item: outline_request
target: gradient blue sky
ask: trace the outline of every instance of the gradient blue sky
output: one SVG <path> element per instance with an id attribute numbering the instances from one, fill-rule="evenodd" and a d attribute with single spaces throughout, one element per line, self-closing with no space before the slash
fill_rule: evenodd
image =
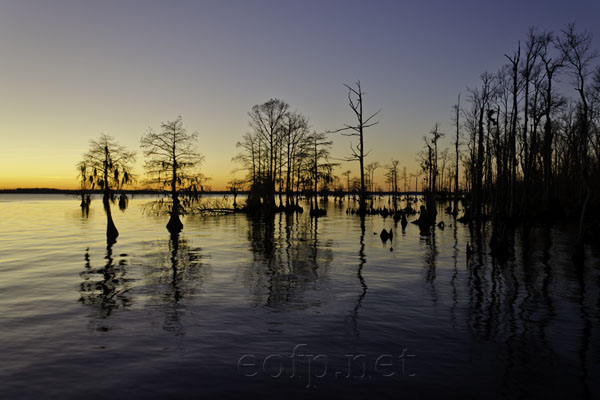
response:
<path id="1" fill-rule="evenodd" d="M 0 5 L 1 92 L 0 97 L 0 187 L 37 186 L 76 187 L 75 166 L 90 141 L 101 133 L 111 134 L 125 145 L 138 150 L 140 135 L 150 126 L 158 129 L 160 122 L 182 116 L 186 128 L 199 131 L 206 173 L 213 177 L 212 189 L 222 189 L 234 166 L 229 159 L 236 153 L 235 144 L 248 129 L 247 113 L 251 106 L 277 96 L 308 117 L 314 130 L 334 129 L 353 121 L 343 84 L 360 79 L 366 92 L 365 105 L 367 112 L 381 109 L 380 124 L 370 129 L 366 138 L 366 147 L 373 149 L 368 161 L 386 162 L 393 157 L 412 170 L 416 169 L 415 155 L 422 145 L 422 137 L 438 121 L 443 131 L 452 131 L 450 115 L 458 93 L 476 85 L 481 71 L 496 71 L 505 62 L 504 53 L 512 53 L 531 25 L 558 31 L 571 21 L 594 34 L 594 46 L 600 49 L 600 1 L 585 0 L 577 1 L 284 1 L 59 1 L 1 0 Z M 334 136 L 334 156 L 342 157 L 348 154 L 348 137 Z"/>

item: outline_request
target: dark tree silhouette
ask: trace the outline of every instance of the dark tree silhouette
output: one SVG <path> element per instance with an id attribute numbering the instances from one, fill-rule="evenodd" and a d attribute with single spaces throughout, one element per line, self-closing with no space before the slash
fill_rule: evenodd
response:
<path id="1" fill-rule="evenodd" d="M 303 159 L 307 153 L 309 129 L 308 126 L 308 119 L 301 114 L 295 112 L 293 113 L 287 113 L 284 118 L 283 139 L 283 148 L 285 149 L 286 165 L 286 183 L 285 187 L 286 195 L 286 208 L 289 209 L 292 205 L 292 200 L 294 184 L 299 184 L 300 176 L 302 172 Z"/>
<path id="2" fill-rule="evenodd" d="M 483 181 L 485 148 L 484 135 L 484 123 L 490 101 L 494 94 L 494 89 L 495 81 L 493 76 L 486 72 L 481 75 L 482 87 L 471 91 L 471 98 L 474 108 L 476 123 L 476 140 L 474 144 L 475 159 L 474 160 L 472 182 L 472 203 L 471 207 L 473 215 L 476 219 L 480 219 L 482 215 L 483 197 Z"/>
<path id="3" fill-rule="evenodd" d="M 107 219 L 107 242 L 114 243 L 119 234 L 112 217 L 110 203 L 116 200 L 114 191 L 119 190 L 125 185 L 132 182 L 131 165 L 135 160 L 135 153 L 118 144 L 111 136 L 102 134 L 99 139 L 90 141 L 90 146 L 88 152 L 83 155 L 83 161 L 78 165 L 83 176 L 87 176 L 89 181 L 91 177 L 93 187 L 97 187 L 101 189 L 103 193 L 103 204 Z"/>
<path id="4" fill-rule="evenodd" d="M 588 79 L 592 73 L 591 68 L 592 61 L 599 56 L 598 52 L 591 47 L 591 35 L 587 32 L 577 32 L 574 24 L 570 24 L 556 39 L 556 43 L 563 57 L 565 66 L 572 77 L 575 88 L 579 96 L 579 114 L 578 119 L 581 165 L 581 178 L 585 191 L 585 197 L 580 215 L 579 228 L 576 241 L 574 255 L 578 259 L 583 259 L 583 245 L 587 212 L 592 195 L 592 186 L 590 180 L 589 166 L 590 164 L 588 148 L 590 135 L 590 91 Z"/>
<path id="5" fill-rule="evenodd" d="M 392 194 L 392 198 L 393 210 L 397 212 L 397 206 L 398 184 L 398 172 L 399 160 L 392 159 L 389 165 L 386 166 L 387 171 L 386 174 L 386 179 L 389 184 L 390 188 L 389 190 Z"/>
<path id="6" fill-rule="evenodd" d="M 537 63 L 543 44 L 540 35 L 535 27 L 531 27 L 528 32 L 525 47 L 525 54 L 521 64 L 521 80 L 520 84 L 523 88 L 523 120 L 521 140 L 522 144 L 523 160 L 522 167 L 523 171 L 524 191 L 528 191 L 533 169 L 533 161 L 532 157 L 537 140 L 535 133 L 529 137 L 529 121 L 532 113 L 534 120 L 538 114 L 537 109 L 537 98 L 539 94 L 540 70 Z M 533 98 L 530 97 L 531 83 L 534 84 Z M 524 193 L 524 199 L 528 195 Z"/>
<path id="7" fill-rule="evenodd" d="M 365 174 L 366 188 L 368 189 L 368 193 L 373 194 L 375 190 L 375 171 L 380 167 L 380 163 L 377 161 L 373 161 L 375 162 L 368 163 L 365 167 Z"/>
<path id="8" fill-rule="evenodd" d="M 257 200 L 256 205 L 264 211 L 271 214 L 275 209 L 275 182 L 277 177 L 278 159 L 280 156 L 280 149 L 282 142 L 282 134 L 284 126 L 284 119 L 288 111 L 289 105 L 283 101 L 278 99 L 272 99 L 262 104 L 253 106 L 251 112 L 249 112 L 250 120 L 250 125 L 254 132 L 255 141 L 258 145 L 258 153 L 259 151 L 258 163 L 262 162 L 260 155 L 266 159 L 261 167 L 259 163 L 259 169 L 258 180 L 253 183 L 248 201 L 248 206 L 254 207 L 253 200 Z"/>
<path id="9" fill-rule="evenodd" d="M 560 54 L 553 56 L 550 52 L 550 46 L 554 39 L 553 33 L 543 33 L 536 37 L 540 47 L 539 54 L 543 64 L 546 78 L 545 83 L 544 108 L 543 112 L 545 120 L 544 126 L 543 145 L 542 158 L 543 156 L 543 177 L 544 185 L 543 204 L 545 212 L 550 212 L 551 208 L 552 188 L 552 157 L 553 153 L 552 149 L 554 138 L 554 133 L 553 118 L 556 110 L 564 104 L 565 99 L 554 94 L 553 89 L 553 82 L 556 73 L 560 71 L 563 66 L 563 60 Z M 526 184 L 530 182 L 525 179 Z"/>
<path id="10" fill-rule="evenodd" d="M 459 150 L 460 142 L 460 95 L 459 93 L 457 102 L 455 106 L 453 107 L 454 111 L 454 120 L 456 128 L 456 135 L 454 144 L 455 148 L 455 166 L 454 185 L 453 208 L 452 212 L 455 217 L 458 212 L 459 188 L 459 172 L 460 154 Z"/>
<path id="11" fill-rule="evenodd" d="M 310 151 L 309 156 L 311 167 L 310 175 L 312 184 L 313 201 L 311 201 L 311 215 L 318 216 L 325 213 L 323 210 L 319 210 L 318 203 L 318 186 L 320 181 L 326 181 L 331 179 L 331 175 L 332 169 L 336 164 L 329 162 L 329 149 L 332 145 L 332 141 L 327 140 L 326 133 L 320 133 L 314 132 L 309 136 L 308 141 L 310 144 Z"/>
<path id="12" fill-rule="evenodd" d="M 80 207 L 82 208 L 82 212 L 87 215 L 89 211 L 89 207 L 91 203 L 91 197 L 90 193 L 93 188 L 95 184 L 93 175 L 88 175 L 88 172 L 93 172 L 88 170 L 85 161 L 81 161 L 77 166 L 78 173 L 78 177 L 80 180 L 80 192 L 81 200 Z"/>
<path id="13" fill-rule="evenodd" d="M 422 209 L 422 213 L 419 219 L 420 225 L 426 225 L 435 223 L 437 213 L 435 204 L 437 193 L 437 176 L 439 175 L 438 160 L 438 142 L 445 134 L 439 131 L 439 125 L 436 123 L 429 134 L 430 136 L 424 136 L 425 148 L 419 155 L 421 168 L 425 174 L 428 184 L 428 188 L 423 190 L 426 202 L 426 208 Z"/>
<path id="14" fill-rule="evenodd" d="M 377 124 L 379 121 L 371 122 L 374 117 L 379 114 L 380 110 L 368 117 L 364 117 L 363 112 L 363 95 L 366 93 L 362 91 L 360 81 L 357 81 L 354 87 L 344 84 L 348 91 L 348 102 L 357 119 L 356 125 L 346 125 L 342 128 L 332 131 L 333 132 L 339 132 L 350 131 L 350 133 L 341 133 L 347 136 L 353 136 L 358 137 L 358 143 L 355 147 L 351 145 L 351 150 L 352 154 L 348 161 L 359 161 L 360 181 L 359 214 L 365 215 L 366 211 L 366 198 L 367 192 L 365 184 L 365 171 L 364 158 L 369 154 L 364 151 L 364 130 Z"/>
<path id="15" fill-rule="evenodd" d="M 233 196 L 233 205 L 234 209 L 237 209 L 237 197 L 239 193 L 239 191 L 243 190 L 245 182 L 242 180 L 236 178 L 232 178 L 228 183 L 227 189 L 228 187 Z"/>
<path id="16" fill-rule="evenodd" d="M 183 126 L 182 118 L 179 117 L 175 120 L 162 123 L 160 132 L 154 132 L 151 128 L 141 137 L 141 145 L 146 159 L 144 167 L 148 176 L 149 182 L 160 188 L 166 188 L 171 192 L 170 217 L 166 227 L 173 235 L 179 232 L 184 228 L 179 216 L 186 213 L 187 209 L 203 190 L 203 184 L 206 178 L 199 171 L 203 158 L 197 147 L 198 132 L 188 133 Z"/>
<path id="17" fill-rule="evenodd" d="M 308 161 L 310 153 L 308 119 L 298 112 L 288 111 L 289 107 L 283 100 L 272 99 L 267 102 L 254 106 L 249 114 L 252 132 L 246 133 L 236 145 L 242 151 L 231 160 L 238 163 L 247 173 L 247 181 L 249 185 L 249 193 L 246 211 L 252 214 L 259 214 L 270 215 L 277 211 L 284 211 L 289 212 L 302 209 L 298 205 L 298 194 L 301 184 L 308 183 L 311 167 Z M 275 204 L 275 196 L 279 193 L 279 208 Z M 282 199 L 284 191 L 286 195 L 285 208 Z"/>
<path id="18" fill-rule="evenodd" d="M 583 261 L 583 243 L 596 236 L 600 222 L 598 196 L 594 193 L 600 173 L 600 67 L 597 63 L 598 52 L 592 49 L 590 33 L 577 31 L 573 23 L 557 34 L 531 28 L 522 48 L 520 42 L 515 52 L 506 56 L 508 62 L 500 68 L 498 74 L 483 73 L 480 87 L 471 91 L 471 109 L 463 114 L 463 127 L 469 138 L 464 171 L 466 186 L 471 188 L 471 214 L 467 208 L 461 220 L 472 222 L 492 218 L 492 234 L 490 245 L 493 254 L 506 256 L 514 240 L 514 227 L 519 223 L 541 222 L 546 225 L 561 217 L 577 219 L 579 224 L 573 252 L 575 261 Z M 575 91 L 562 94 L 558 91 L 563 73 L 570 79 Z"/>
<path id="19" fill-rule="evenodd" d="M 350 183 L 351 170 L 347 170 L 343 172 L 342 175 L 346 177 L 347 184 L 346 187 L 347 193 L 349 197 L 350 195 L 351 190 Z"/>

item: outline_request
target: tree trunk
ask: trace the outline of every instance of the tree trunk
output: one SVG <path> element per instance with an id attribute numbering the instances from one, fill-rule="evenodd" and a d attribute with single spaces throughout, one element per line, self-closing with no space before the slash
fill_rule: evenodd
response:
<path id="1" fill-rule="evenodd" d="M 458 96 L 458 103 L 456 103 L 456 142 L 454 143 L 454 147 L 456 151 L 456 169 L 454 175 L 454 204 L 452 212 L 455 216 L 458 214 L 458 165 L 460 161 L 458 150 L 459 141 L 460 135 L 460 125 L 459 121 L 460 113 L 460 93 Z"/>
<path id="2" fill-rule="evenodd" d="M 103 204 L 104 208 L 107 218 L 107 231 L 106 229 L 107 243 L 112 244 L 116 242 L 116 238 L 120 235 L 115 225 L 113 220 L 109 201 L 107 196 L 103 200 Z"/>
<path id="3" fill-rule="evenodd" d="M 108 182 L 109 156 L 108 148 L 109 147 L 105 146 L 105 157 L 103 165 L 103 204 L 107 218 L 107 242 L 111 244 L 115 243 L 119 233 L 114 223 L 110 207 L 110 188 Z"/>
<path id="4" fill-rule="evenodd" d="M 172 207 L 169 220 L 166 226 L 167 230 L 172 234 L 179 233 L 183 229 L 183 225 L 179 218 L 180 212 L 180 202 L 178 197 L 177 186 L 177 164 L 175 152 L 175 148 L 173 146 L 173 159 L 172 178 L 171 185 L 172 203 Z"/>
<path id="5" fill-rule="evenodd" d="M 482 186 L 484 151 L 484 145 L 483 141 L 484 131 L 483 123 L 484 113 L 484 107 L 482 106 L 479 111 L 478 132 L 477 159 L 475 170 L 475 179 L 473 183 L 473 196 L 472 203 L 473 201 L 472 209 L 474 217 L 477 219 L 481 219 Z"/>

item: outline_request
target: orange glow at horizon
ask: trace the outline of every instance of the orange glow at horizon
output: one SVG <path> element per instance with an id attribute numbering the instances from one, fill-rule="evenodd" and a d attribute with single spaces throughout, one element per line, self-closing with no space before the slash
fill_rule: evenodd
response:
<path id="1" fill-rule="evenodd" d="M 46 188 L 68 190 L 76 190 L 80 187 L 75 166 L 77 161 L 54 162 L 46 166 L 42 163 L 34 163 L 28 162 L 26 166 L 18 169 L 13 168 L 9 163 L 0 160 L 0 190 L 9 189 Z M 226 160 L 215 160 L 211 164 L 207 159 L 204 164 L 203 172 L 209 179 L 206 183 L 206 187 L 213 191 L 227 191 L 228 184 L 234 177 L 240 179 L 244 177 L 244 171 L 232 172 L 236 165 Z M 340 179 L 339 184 L 346 189 L 346 178 L 341 174 L 347 170 L 352 170 L 351 179 L 359 178 L 357 163 L 344 163 L 334 171 L 334 175 Z M 146 187 L 143 182 L 143 171 L 139 160 L 136 164 L 137 179 L 127 189 L 142 189 Z M 388 186 L 385 182 L 384 176 L 385 172 L 384 168 L 380 168 L 376 171 L 375 188 L 381 187 L 385 191 Z M 415 178 L 409 174 L 415 171 L 407 166 L 408 182 L 409 190 L 414 190 Z M 399 189 L 403 190 L 404 184 L 399 177 Z M 421 186 L 421 177 L 419 181 L 419 189 Z M 70 169 L 68 164 L 73 165 Z"/>
<path id="2" fill-rule="evenodd" d="M 41 140 L 30 146 L 22 143 L 15 143 L 0 149 L 0 189 L 37 188 L 48 188 L 72 190 L 79 189 L 76 166 L 87 149 L 88 139 L 79 137 L 78 143 L 71 146 L 55 141 L 50 140 L 46 143 Z M 231 157 L 237 153 L 236 143 L 220 143 L 216 140 L 207 143 L 201 148 L 205 158 L 201 172 L 209 178 L 205 185 L 212 191 L 226 191 L 229 181 L 234 178 L 240 179 L 245 177 L 245 171 L 239 171 L 239 165 L 231 161 Z M 334 170 L 334 176 L 339 177 L 341 186 L 346 187 L 346 181 L 342 173 L 347 170 L 352 170 L 351 178 L 359 177 L 358 162 L 344 162 Z M 143 155 L 138 152 L 134 168 L 134 173 L 137 178 L 129 188 L 134 189 L 141 189 L 145 187 L 143 180 Z M 402 157 L 394 157 L 400 160 L 400 173 L 405 165 L 409 176 L 409 189 L 414 188 L 414 177 L 410 179 L 410 174 L 416 171 L 416 162 L 410 151 L 404 160 L 409 162 L 403 164 Z M 384 176 L 385 168 L 377 168 L 376 173 L 376 187 L 387 189 Z M 344 156 L 344 141 L 335 136 L 334 141 L 335 157 Z M 377 159 L 370 155 L 366 161 L 379 161 L 381 165 L 385 165 L 389 160 L 383 158 Z M 136 149 L 136 140 L 122 143 L 131 149 Z M 399 188 L 404 188 L 401 182 Z"/>

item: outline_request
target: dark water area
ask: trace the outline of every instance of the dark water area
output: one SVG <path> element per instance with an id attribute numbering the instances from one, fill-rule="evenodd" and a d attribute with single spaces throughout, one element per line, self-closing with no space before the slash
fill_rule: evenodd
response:
<path id="1" fill-rule="evenodd" d="M 600 249 L 587 247 L 584 268 L 576 268 L 569 255 L 574 232 L 562 224 L 549 229 L 539 226 L 516 231 L 514 257 L 500 264 L 489 256 L 489 228 L 478 235 L 439 210 L 438 219 L 445 221 L 445 229 L 435 228 L 430 236 L 421 236 L 417 225 L 408 224 L 405 231 L 389 217 L 346 215 L 348 201 L 323 203 L 329 214 L 315 221 L 307 214 L 277 215 L 272 223 L 255 222 L 240 214 L 185 217 L 183 233 L 173 241 L 165 228 L 166 218 L 145 214 L 142 207 L 151 197 L 135 197 L 124 212 L 115 207 L 112 214 L 121 235 L 113 246 L 106 246 L 106 221 L 100 200 L 94 200 L 88 216 L 82 215 L 77 198 L 60 195 L 1 195 L 0 200 L 0 338 L 3 344 L 0 366 L 0 391 L 2 398 L 236 398 L 253 395 L 265 398 L 295 397 L 542 398 L 597 398 L 600 394 Z M 382 228 L 393 229 L 393 240 L 383 243 L 378 234 Z M 475 247 L 473 256 L 466 258 L 467 241 Z"/>

